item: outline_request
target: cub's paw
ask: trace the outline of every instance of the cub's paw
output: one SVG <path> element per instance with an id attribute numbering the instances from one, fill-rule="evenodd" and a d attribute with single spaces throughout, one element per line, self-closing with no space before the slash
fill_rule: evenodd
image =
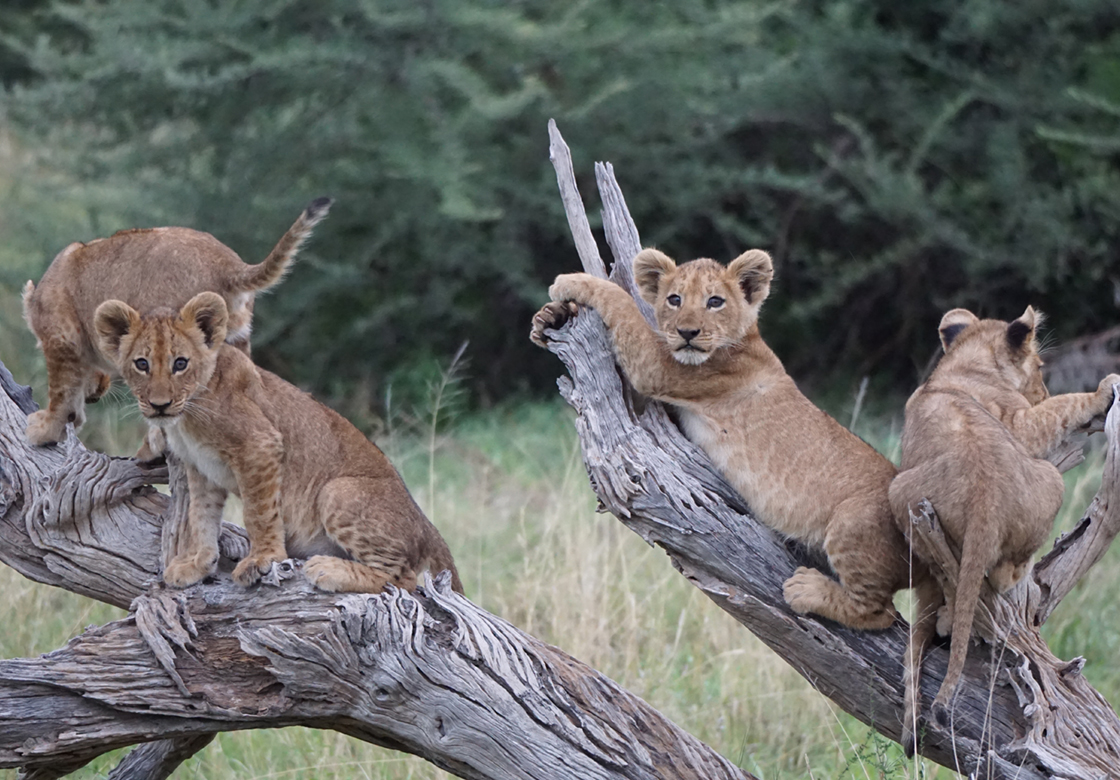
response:
<path id="1" fill-rule="evenodd" d="M 1099 382 L 1097 393 L 1101 403 L 1102 413 L 1106 413 L 1111 406 L 1114 396 L 1114 387 L 1120 383 L 1120 375 L 1114 374 L 1109 374 Z"/>
<path id="2" fill-rule="evenodd" d="M 572 301 L 552 301 L 541 308 L 533 317 L 530 338 L 532 342 L 542 347 L 546 347 L 549 340 L 545 334 L 545 330 L 556 329 L 561 327 L 578 313 L 578 306 Z"/>
<path id="3" fill-rule="evenodd" d="M 840 584 L 817 569 L 800 566 L 783 585 L 783 595 L 788 605 L 799 614 L 815 614 L 861 630 L 881 630 L 889 627 L 896 621 L 897 613 L 889 603 L 884 606 L 865 606 L 854 602 Z"/>
<path id="4" fill-rule="evenodd" d="M 790 578 L 785 581 L 783 588 L 783 595 L 786 602 L 797 614 L 806 614 L 815 612 L 821 600 L 821 585 L 820 580 L 823 576 L 819 571 L 805 567 L 799 567 Z"/>
<path id="5" fill-rule="evenodd" d="M 276 554 L 265 554 L 255 553 L 243 558 L 235 568 L 232 574 L 233 580 L 240 585 L 247 587 L 259 582 L 263 576 L 271 570 L 273 563 L 278 563 L 285 560 L 286 556 L 283 551 Z"/>
<path id="6" fill-rule="evenodd" d="M 312 585 L 321 590 L 329 592 L 341 592 L 353 589 L 347 586 L 351 583 L 352 575 L 345 561 L 331 556 L 317 555 L 308 560 L 303 567 L 304 574 Z"/>
<path id="7" fill-rule="evenodd" d="M 27 438 L 32 445 L 43 446 L 60 442 L 65 438 L 66 430 L 66 419 L 61 420 L 54 416 L 47 410 L 38 410 L 29 416 L 26 431 Z"/>
<path id="8" fill-rule="evenodd" d="M 176 558 L 169 563 L 163 574 L 163 582 L 172 588 L 186 588 L 201 581 L 215 571 L 218 557 L 215 555 L 211 558 L 202 561 L 199 557 L 194 556 L 184 559 Z"/>
<path id="9" fill-rule="evenodd" d="M 586 273 L 573 273 L 558 275 L 549 289 L 549 296 L 554 302 L 565 301 L 574 301 L 578 303 L 588 304 L 595 284 L 601 280 Z"/>
<path id="10" fill-rule="evenodd" d="M 939 637 L 947 637 L 951 635 L 954 612 L 952 603 L 946 603 L 939 608 L 937 613 L 936 632 Z"/>
<path id="11" fill-rule="evenodd" d="M 111 379 L 109 375 L 101 371 L 97 371 L 87 384 L 85 402 L 88 404 L 97 402 L 108 390 L 111 385 Z"/>
<path id="12" fill-rule="evenodd" d="M 154 462 L 164 457 L 166 453 L 166 438 L 162 429 L 155 426 L 150 426 L 144 440 L 134 457 L 135 460 L 143 462 Z"/>
<path id="13" fill-rule="evenodd" d="M 991 587 L 999 594 L 1005 593 L 1023 579 L 1030 567 L 1030 561 L 1023 563 L 1016 564 L 1010 561 L 1001 561 L 989 571 L 988 578 Z"/>
<path id="14" fill-rule="evenodd" d="M 910 722 L 904 724 L 900 740 L 905 755 L 908 759 L 913 758 L 921 746 L 921 740 L 920 736 L 921 732 L 925 730 L 926 725 L 924 717 L 920 716 L 917 719 L 917 731 L 914 731 L 914 724 Z"/>

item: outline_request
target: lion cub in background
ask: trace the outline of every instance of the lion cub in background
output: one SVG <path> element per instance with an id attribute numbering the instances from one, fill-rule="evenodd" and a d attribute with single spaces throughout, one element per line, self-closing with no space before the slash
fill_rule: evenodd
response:
<path id="1" fill-rule="evenodd" d="M 169 448 L 186 466 L 190 494 L 187 542 L 164 571 L 164 582 L 179 588 L 196 583 L 216 569 L 222 509 L 229 491 L 241 497 L 251 550 L 233 572 L 234 580 L 247 587 L 289 555 L 308 559 L 302 570 L 314 585 L 326 591 L 378 592 L 388 583 L 412 590 L 421 571 L 450 569 L 454 590 L 463 590 L 447 544 L 413 501 L 402 480 L 383 453 L 345 419 L 279 377 L 256 367 L 245 353 L 226 343 L 228 318 L 225 300 L 211 291 L 192 297 L 178 312 L 163 308 L 143 316 L 125 302 L 110 299 L 97 308 L 94 320 L 102 353 L 111 357 L 137 399 L 147 422 L 162 429 Z"/>
<path id="2" fill-rule="evenodd" d="M 1062 440 L 1108 412 L 1119 376 L 1112 374 L 1102 380 L 1097 391 L 1049 397 L 1042 375 L 1035 333 L 1042 317 L 1030 307 L 1015 321 L 981 320 L 964 308 L 946 312 L 939 327 L 944 355 L 927 382 L 917 389 L 906 404 L 900 472 L 889 488 L 890 501 L 901 530 L 910 532 L 909 510 L 928 497 L 950 541 L 960 550 L 960 567 L 955 600 L 936 622 L 941 629 L 951 615 L 952 637 L 948 671 L 935 700 L 935 714 L 950 704 L 963 671 L 974 614 L 985 574 L 995 592 L 1005 592 L 1026 575 L 1032 556 L 1047 539 L 1062 502 L 1065 485 L 1056 467 L 1044 459 Z M 925 627 L 915 629 L 916 662 L 932 632 L 932 615 L 927 615 Z"/>
<path id="3" fill-rule="evenodd" d="M 99 351 L 93 324 L 95 310 L 104 300 L 119 299 L 143 314 L 162 306 L 178 311 L 194 294 L 208 290 L 222 295 L 230 314 L 226 340 L 248 353 L 254 295 L 280 281 L 314 226 L 326 216 L 332 200 L 322 197 L 309 204 L 263 262 L 248 266 L 230 249 L 209 234 L 181 227 L 127 230 L 105 239 L 70 244 L 55 257 L 37 287 L 29 280 L 24 291 L 24 315 L 44 354 L 48 373 L 49 404 L 29 417 L 26 433 L 31 444 L 46 445 L 63 439 L 68 421 L 80 428 L 85 419 L 84 404 L 98 400 L 111 384 L 109 372 L 116 373 L 113 358 Z"/>
<path id="4" fill-rule="evenodd" d="M 896 471 L 889 461 L 810 402 L 799 390 L 761 337 L 757 322 L 760 307 L 768 295 L 773 272 L 770 256 L 760 250 L 749 250 L 725 267 L 707 258 L 679 265 L 658 250 L 645 249 L 632 260 L 641 295 L 655 307 L 659 330 L 649 327 L 631 296 L 612 282 L 581 273 L 558 276 L 549 292 L 555 303 L 547 305 L 534 317 L 532 339 L 543 346 L 545 329 L 559 327 L 572 313 L 571 301 L 596 309 L 609 330 L 618 362 L 637 391 L 676 407 L 685 436 L 700 446 L 745 499 L 757 518 L 777 531 L 825 551 L 839 582 L 816 569 L 801 567 L 784 584 L 784 598 L 798 613 L 814 613 L 859 629 L 884 629 L 897 617 L 891 595 L 910 586 L 909 556 L 904 537 L 894 522 L 886 491 Z M 914 582 L 924 582 L 920 565 Z"/>

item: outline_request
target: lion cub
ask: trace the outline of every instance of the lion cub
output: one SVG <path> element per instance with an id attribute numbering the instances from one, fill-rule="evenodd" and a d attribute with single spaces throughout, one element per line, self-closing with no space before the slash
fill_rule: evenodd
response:
<path id="1" fill-rule="evenodd" d="M 961 551 L 955 602 L 944 609 L 951 610 L 952 638 L 948 671 L 934 702 L 935 713 L 944 712 L 955 694 L 965 661 L 975 611 L 985 574 L 995 592 L 1005 592 L 1026 575 L 1032 554 L 1045 543 L 1063 499 L 1064 483 L 1057 469 L 1044 458 L 1063 440 L 1109 410 L 1119 376 L 1112 374 L 1102 380 L 1097 391 L 1050 397 L 1043 381 L 1035 334 L 1042 317 L 1030 307 L 1015 321 L 981 320 L 964 308 L 946 312 L 939 327 L 944 355 L 927 382 L 918 388 L 907 402 L 902 443 L 902 465 L 888 492 L 899 527 L 909 533 L 909 509 L 925 497 L 931 502 L 951 543 Z M 945 613 L 938 620 L 939 629 L 948 621 Z"/>
<path id="2" fill-rule="evenodd" d="M 264 261 L 255 266 L 244 263 L 237 254 L 209 234 L 185 228 L 170 227 L 121 231 L 106 239 L 70 244 L 55 257 L 36 288 L 29 280 L 23 294 L 25 318 L 43 350 L 48 373 L 49 406 L 30 415 L 26 433 L 31 444 L 46 445 L 63 439 L 68 421 L 80 428 L 85 419 L 84 404 L 98 400 L 108 388 L 114 360 L 99 352 L 93 326 L 94 312 L 103 301 L 118 298 L 143 314 L 162 306 L 177 310 L 199 291 L 214 291 L 222 296 L 229 310 L 228 342 L 248 353 L 254 294 L 280 282 L 299 248 L 330 207 L 331 199 L 322 197 L 310 203 Z"/>
<path id="3" fill-rule="evenodd" d="M 757 518 L 777 531 L 825 551 L 839 582 L 816 569 L 801 567 L 784 584 L 784 598 L 798 613 L 813 613 L 859 629 L 884 629 L 896 619 L 891 595 L 910 586 L 907 546 L 892 517 L 887 491 L 896 470 L 889 461 L 810 402 L 799 390 L 761 337 L 757 323 L 759 310 L 769 292 L 773 271 L 770 257 L 761 250 L 750 250 L 725 266 L 706 258 L 679 265 L 658 250 L 644 249 L 632 261 L 641 295 L 655 307 L 659 330 L 650 329 L 631 296 L 616 284 L 583 273 L 559 275 L 549 291 L 554 301 L 534 316 L 532 339 L 543 346 L 545 329 L 559 327 L 571 314 L 571 301 L 596 309 L 609 330 L 618 362 L 637 391 L 676 407 L 685 436 L 700 446 L 746 500 Z"/>
<path id="4" fill-rule="evenodd" d="M 94 318 L 100 349 L 112 359 L 137 399 L 147 422 L 162 429 L 169 450 L 181 459 L 187 470 L 190 497 L 187 547 L 167 565 L 163 581 L 175 587 L 190 586 L 215 571 L 222 509 L 229 491 L 242 498 L 251 551 L 233 571 L 233 579 L 245 587 L 257 581 L 274 563 L 290 556 L 310 557 L 302 570 L 313 584 L 326 591 L 378 592 L 388 583 L 412 590 L 421 571 L 451 569 L 453 588 L 463 590 L 447 545 L 410 496 L 405 485 L 384 454 L 344 418 L 277 376 L 256 367 L 242 351 L 226 343 L 228 316 L 224 299 L 211 291 L 192 297 L 178 313 L 164 308 L 143 316 L 125 302 L 110 299 L 98 306 Z"/>

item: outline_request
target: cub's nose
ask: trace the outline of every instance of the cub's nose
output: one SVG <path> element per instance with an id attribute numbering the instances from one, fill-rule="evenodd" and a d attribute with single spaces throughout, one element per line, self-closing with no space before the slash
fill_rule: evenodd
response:
<path id="1" fill-rule="evenodd" d="M 678 328 L 678 333 L 685 342 L 689 342 L 700 333 L 700 329 L 682 329 Z"/>
<path id="2" fill-rule="evenodd" d="M 170 401 L 163 403 L 159 403 L 148 401 L 153 410 L 159 414 L 163 414 L 170 407 L 171 403 Z"/>

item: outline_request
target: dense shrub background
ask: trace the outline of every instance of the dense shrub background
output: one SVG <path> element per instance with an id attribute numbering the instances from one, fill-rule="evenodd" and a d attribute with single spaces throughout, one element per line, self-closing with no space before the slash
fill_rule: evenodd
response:
<path id="1" fill-rule="evenodd" d="M 754 245 L 774 253 L 779 280 L 764 315 L 764 332 L 798 377 L 822 380 L 869 373 L 908 391 L 937 345 L 934 329 L 943 310 L 961 304 L 991 316 L 1015 317 L 1029 301 L 1049 311 L 1058 337 L 1104 328 L 1117 320 L 1120 214 L 1120 5 L 1110 0 L 748 2 L 413 0 L 20 0 L 0 6 L 0 128 L 8 139 L 12 172 L 0 181 L 1 281 L 13 289 L 67 243 L 138 225 L 183 224 L 210 231 L 256 263 L 310 198 L 330 193 L 338 202 L 289 280 L 259 304 L 254 355 L 264 364 L 320 392 L 382 399 L 388 385 L 407 395 L 433 361 L 446 361 L 468 337 L 471 387 L 482 401 L 521 391 L 549 392 L 558 367 L 525 338 L 552 275 L 577 267 L 547 155 L 546 120 L 554 116 L 572 147 L 585 197 L 593 198 L 592 160 L 613 161 L 644 241 L 683 259 L 704 254 L 725 260 Z"/>

